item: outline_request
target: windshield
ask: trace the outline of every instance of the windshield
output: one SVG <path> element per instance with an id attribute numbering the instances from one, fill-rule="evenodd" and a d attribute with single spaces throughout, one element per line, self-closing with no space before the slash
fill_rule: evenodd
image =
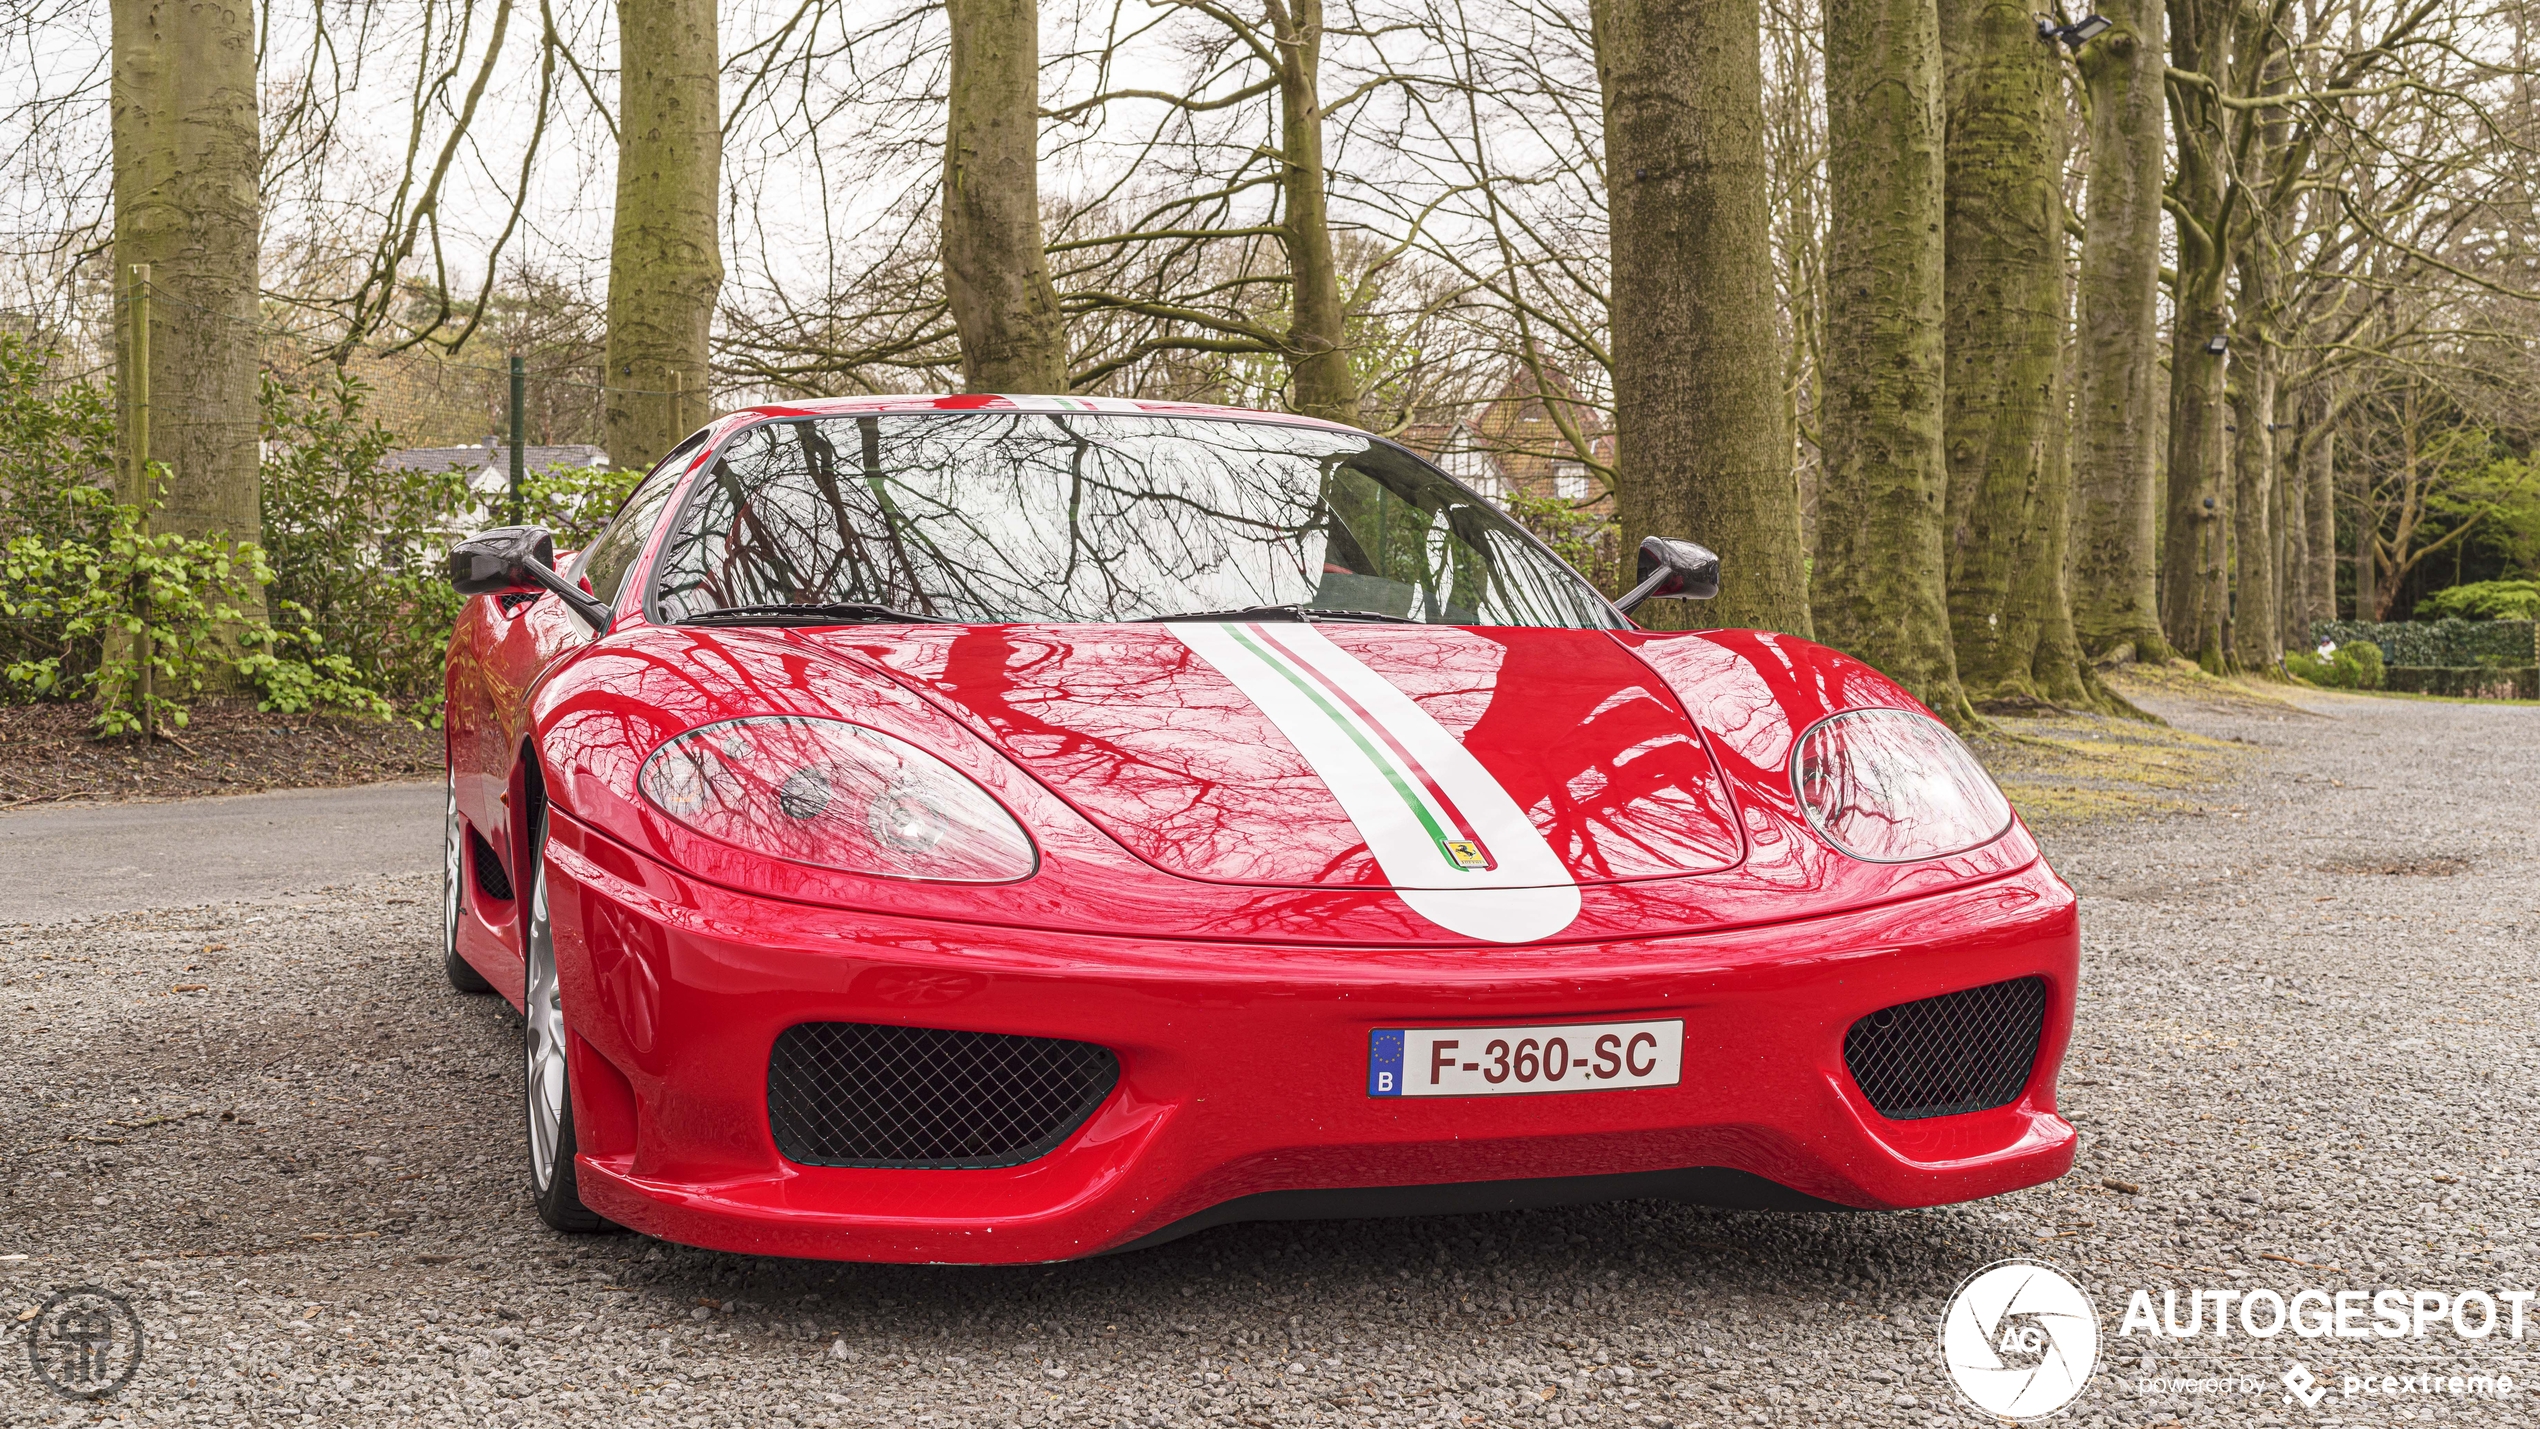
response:
<path id="1" fill-rule="evenodd" d="M 659 561 L 660 616 L 681 621 L 736 607 L 821 603 L 856 604 L 975 622 L 1111 622 L 1289 605 L 1446 624 L 1600 628 L 1619 624 L 1598 594 L 1489 505 L 1410 456 L 1358 434 L 1266 423 L 1126 415 L 972 412 L 827 418 L 766 423 L 735 436 L 699 480 Z"/>

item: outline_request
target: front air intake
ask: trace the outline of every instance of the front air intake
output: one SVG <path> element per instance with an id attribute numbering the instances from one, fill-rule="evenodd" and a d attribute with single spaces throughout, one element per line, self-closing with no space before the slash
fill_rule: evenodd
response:
<path id="1" fill-rule="evenodd" d="M 2018 1097 L 2035 1064 L 2043 1029 L 2047 990 L 2043 978 L 2030 976 L 1888 1007 L 1856 1021 L 1844 1039 L 1845 1063 L 1867 1099 L 1882 1116 L 1898 1121 L 1967 1113 L 2007 1105 Z"/>
<path id="2" fill-rule="evenodd" d="M 1089 1043 L 1023 1036 L 839 1022 L 797 1024 L 778 1035 L 771 1057 L 768 1082 L 769 1123 L 777 1148 L 788 1160 L 809 1165 L 953 1169 L 1003 1167 L 1030 1161 L 1054 1149 L 1095 1111 L 1117 1082 L 1118 1062 L 1108 1049 Z"/>

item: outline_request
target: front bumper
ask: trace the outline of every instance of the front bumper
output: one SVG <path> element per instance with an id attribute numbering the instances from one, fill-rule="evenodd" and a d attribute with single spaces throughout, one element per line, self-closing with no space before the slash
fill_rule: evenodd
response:
<path id="1" fill-rule="evenodd" d="M 609 1219 L 674 1242 L 748 1253 L 871 1261 L 1032 1262 L 1092 1255 L 1261 1209 L 1319 1204 L 1310 1193 L 1370 1188 L 1369 1209 L 1508 1204 L 1600 1194 L 1674 1194 L 1755 1203 L 1737 1185 L 1786 1187 L 1791 1201 L 1883 1210 L 1960 1201 L 2039 1184 L 2070 1169 L 2075 1132 L 2054 1110 L 2054 1079 L 2070 1033 L 2078 954 L 2073 896 L 2042 862 L 1991 881 L 1836 916 L 1708 934 L 1601 943 L 1377 950 L 1089 937 L 831 911 L 744 895 L 692 880 L 558 816 L 551 847 L 550 900 L 567 1012 L 582 1198 Z M 815 1021 L 883 1023 L 1093 1041 L 1117 1054 L 1120 1081 L 1103 1105 L 1057 1149 L 1019 1167 L 939 1170 L 797 1166 L 777 1153 L 767 1110 L 769 1049 L 785 1027 Z M 1684 1077 L 1675 1087 L 1481 1098 L 1370 1098 L 1366 1089 L 1371 1029 L 1663 1018 L 1685 1021 Z M 1843 1063 L 1843 1037 L 1856 1019 L 1895 1004 L 2032 974 L 2048 984 L 2044 1034 L 2025 1089 L 2009 1106 L 1961 1115 L 1891 1122 L 1870 1108 Z M 1511 1181 L 1535 1187 L 1495 1201 L 1456 1191 Z"/>

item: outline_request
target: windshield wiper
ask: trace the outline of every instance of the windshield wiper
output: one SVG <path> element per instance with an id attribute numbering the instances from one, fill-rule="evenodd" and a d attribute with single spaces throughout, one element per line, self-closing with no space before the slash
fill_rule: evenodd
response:
<path id="1" fill-rule="evenodd" d="M 888 606 L 866 602 L 756 604 L 724 607 L 689 616 L 678 623 L 690 625 L 736 624 L 834 624 L 856 622 L 894 622 L 944 624 L 966 624 L 961 620 L 899 610 Z"/>
<path id="2" fill-rule="evenodd" d="M 1310 623 L 1321 620 L 1424 624 L 1428 622 L 1411 617 L 1366 611 L 1316 607 L 1301 602 L 1223 610 L 1180 613 L 1136 618 L 1132 623 L 1199 621 L 1282 620 Z"/>

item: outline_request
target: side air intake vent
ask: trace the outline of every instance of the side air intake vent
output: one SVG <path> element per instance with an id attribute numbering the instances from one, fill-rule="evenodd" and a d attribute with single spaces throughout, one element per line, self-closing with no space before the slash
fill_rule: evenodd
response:
<path id="1" fill-rule="evenodd" d="M 1048 1153 L 1084 1122 L 1110 1093 L 1119 1073 L 1113 1053 L 1095 1044 L 1023 1036 L 838 1022 L 796 1024 L 777 1037 L 769 1067 L 768 1100 L 771 1129 L 779 1152 L 794 1162 L 813 1165 L 924 1168 L 986 1168 L 1020 1164 Z"/>
<path id="2" fill-rule="evenodd" d="M 514 898 L 514 890 L 494 849 L 472 826 L 468 831 L 469 857 L 475 884 L 479 892 L 488 899 L 507 902 Z"/>
<path id="3" fill-rule="evenodd" d="M 1893 1006 L 1861 1018 L 1847 1033 L 1844 1049 L 1847 1066 L 1866 1097 L 1880 1114 L 1894 1120 L 1920 1119 L 1978 1111 L 2009 1104 L 2018 1097 L 2035 1064 L 2043 1028 L 2047 986 L 2042 978 L 2030 976 Z"/>

